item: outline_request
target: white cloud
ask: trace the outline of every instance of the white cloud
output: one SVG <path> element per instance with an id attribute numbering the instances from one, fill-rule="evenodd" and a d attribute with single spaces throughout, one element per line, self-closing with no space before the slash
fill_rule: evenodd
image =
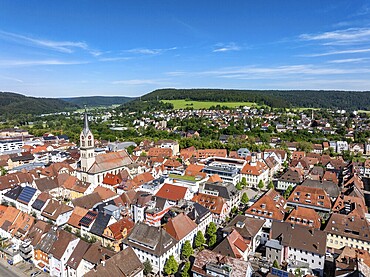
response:
<path id="1" fill-rule="evenodd" d="M 318 53 L 301 55 L 303 57 L 317 57 L 334 55 L 349 54 L 365 53 L 370 52 L 370 48 L 367 48 L 363 49 L 353 49 L 345 50 L 331 51 L 322 53 Z"/>
<path id="2" fill-rule="evenodd" d="M 222 52 L 237 51 L 241 50 L 241 47 L 237 45 L 234 43 L 230 43 L 228 44 L 217 44 L 215 50 L 214 48 L 213 52 Z"/>
<path id="3" fill-rule="evenodd" d="M 109 57 L 105 58 L 99 58 L 99 61 L 106 62 L 122 61 L 124 61 L 132 59 L 131 57 Z"/>
<path id="4" fill-rule="evenodd" d="M 219 78 L 236 79 L 240 80 L 257 79 L 283 79 L 295 77 L 300 78 L 303 76 L 324 76 L 350 74 L 366 74 L 370 73 L 370 69 L 364 68 L 348 68 L 344 69 L 338 68 L 318 66 L 310 64 L 304 64 L 300 65 L 287 65 L 272 67 L 260 67 L 254 66 L 236 67 L 222 68 L 208 71 L 188 72 L 168 72 L 167 75 L 174 76 L 191 76 L 189 77 L 205 76 Z"/>
<path id="5" fill-rule="evenodd" d="M 94 56 L 100 56 L 103 52 L 90 48 L 87 43 L 79 41 L 57 41 L 51 40 L 32 37 L 4 31 L 0 30 L 0 39 L 1 39 L 17 43 L 23 45 L 29 45 L 34 47 L 38 47 L 47 49 L 63 53 L 72 53 L 78 49 L 86 51 Z"/>
<path id="6" fill-rule="evenodd" d="M 348 59 L 340 59 L 328 61 L 328 63 L 356 63 L 361 62 L 367 60 L 369 60 L 369 58 L 350 58 Z"/>
<path id="7" fill-rule="evenodd" d="M 298 37 L 302 40 L 309 41 L 324 41 L 323 45 L 345 45 L 362 43 L 370 41 L 370 28 L 347 28 L 349 29 L 337 30 L 333 31 L 314 34 L 303 34 Z"/>
<path id="8" fill-rule="evenodd" d="M 161 54 L 168 51 L 176 50 L 177 48 L 178 47 L 174 47 L 170 48 L 160 48 L 156 49 L 142 48 L 137 48 L 126 50 L 124 51 L 126 52 L 135 54 L 150 55 L 156 55 Z"/>
<path id="9" fill-rule="evenodd" d="M 0 66 L 6 67 L 19 66 L 30 66 L 49 65 L 72 65 L 81 64 L 85 64 L 88 62 L 82 61 L 72 61 L 54 60 L 0 60 Z"/>
<path id="10" fill-rule="evenodd" d="M 23 83 L 24 81 L 20 79 L 12 77 L 1 75 L 0 74 L 0 79 L 3 79 L 13 81 L 19 83 Z"/>
<path id="11" fill-rule="evenodd" d="M 162 83 L 162 80 L 148 79 L 132 79 L 128 80 L 123 80 L 113 81 L 112 84 L 116 84 L 131 85 L 151 85 L 156 84 L 158 85 Z"/>

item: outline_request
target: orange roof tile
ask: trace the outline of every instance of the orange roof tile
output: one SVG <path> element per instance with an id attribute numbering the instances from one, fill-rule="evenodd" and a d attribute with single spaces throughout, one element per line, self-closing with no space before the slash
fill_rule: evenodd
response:
<path id="1" fill-rule="evenodd" d="M 174 201 L 178 201 L 185 198 L 186 192 L 187 192 L 187 188 L 185 187 L 169 184 L 165 183 L 156 194 L 155 196 L 163 198 Z"/>
<path id="2" fill-rule="evenodd" d="M 265 218 L 275 219 L 280 221 L 284 219 L 285 213 L 286 200 L 275 190 L 269 190 L 254 203 L 245 213 Z"/>
<path id="3" fill-rule="evenodd" d="M 176 217 L 170 219 L 167 224 L 163 227 L 171 236 L 177 240 L 181 240 L 185 237 L 195 229 L 197 228 L 197 224 L 192 221 L 188 216 L 183 213 L 179 213 Z"/>

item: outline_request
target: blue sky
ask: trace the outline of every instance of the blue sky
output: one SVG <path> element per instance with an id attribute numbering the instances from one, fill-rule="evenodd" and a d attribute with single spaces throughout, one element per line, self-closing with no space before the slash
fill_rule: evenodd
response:
<path id="1" fill-rule="evenodd" d="M 98 95 L 138 96 L 163 87 L 188 88 L 285 89 L 321 89 L 370 90 L 370 1 L 357 0 L 311 1 L 269 1 L 169 0 L 95 1 L 89 0 L 33 1 L 1 0 L 0 5 L 0 91 L 12 91 L 34 96 L 59 97 Z"/>

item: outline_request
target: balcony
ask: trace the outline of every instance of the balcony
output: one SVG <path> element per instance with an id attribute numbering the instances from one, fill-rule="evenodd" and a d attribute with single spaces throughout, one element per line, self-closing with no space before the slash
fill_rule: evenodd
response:
<path id="1" fill-rule="evenodd" d="M 26 253 L 24 254 L 31 252 L 32 250 L 32 246 L 30 245 L 21 245 L 19 249 L 21 253 Z"/>

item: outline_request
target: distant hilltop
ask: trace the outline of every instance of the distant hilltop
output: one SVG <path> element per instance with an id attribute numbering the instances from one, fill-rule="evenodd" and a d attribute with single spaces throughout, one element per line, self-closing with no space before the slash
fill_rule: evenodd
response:
<path id="1" fill-rule="evenodd" d="M 141 100 L 167 100 L 186 99 L 194 101 L 236 102 L 253 102 L 259 105 L 266 105 L 275 108 L 325 108 L 351 110 L 370 110 L 370 91 L 345 91 L 323 90 L 244 90 L 222 89 L 177 89 L 169 88 L 167 89 L 158 89 L 141 97 Z"/>
<path id="2" fill-rule="evenodd" d="M 29 97 L 21 94 L 10 92 L 0 92 L 0 114 L 5 115 L 30 114 L 36 114 L 51 113 L 74 109 L 78 108 L 78 106 L 74 104 L 66 102 L 62 100 L 54 98 L 45 98 Z"/>

